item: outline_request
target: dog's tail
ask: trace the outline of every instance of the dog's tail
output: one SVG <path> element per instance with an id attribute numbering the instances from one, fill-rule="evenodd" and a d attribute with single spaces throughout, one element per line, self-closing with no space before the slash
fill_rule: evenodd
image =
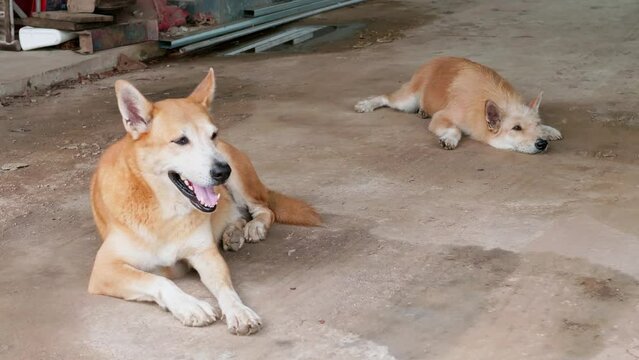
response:
<path id="1" fill-rule="evenodd" d="M 318 213 L 308 204 L 301 200 L 293 198 L 271 190 L 268 190 L 268 206 L 274 213 L 276 222 L 285 224 L 309 226 L 317 226 L 321 224 L 321 219 Z"/>

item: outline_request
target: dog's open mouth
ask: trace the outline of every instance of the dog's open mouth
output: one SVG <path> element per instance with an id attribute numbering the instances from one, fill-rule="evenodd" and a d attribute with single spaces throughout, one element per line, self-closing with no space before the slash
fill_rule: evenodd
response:
<path id="1" fill-rule="evenodd" d="M 197 185 L 175 172 L 169 172 L 169 177 L 181 193 L 190 200 L 194 207 L 203 212 L 211 212 L 215 211 L 220 195 L 216 193 L 212 187 L 204 187 Z"/>

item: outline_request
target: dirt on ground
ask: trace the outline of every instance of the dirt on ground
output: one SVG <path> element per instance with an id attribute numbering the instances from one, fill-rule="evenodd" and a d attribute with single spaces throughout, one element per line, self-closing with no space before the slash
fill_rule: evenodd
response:
<path id="1" fill-rule="evenodd" d="M 639 49 L 636 27 L 637 2 L 626 0 L 604 5 L 599 2 L 480 2 L 458 1 L 370 1 L 307 21 L 369 24 L 331 46 L 318 42 L 312 53 L 283 52 L 227 58 L 211 54 L 161 61 L 144 70 L 83 82 L 7 102 L 0 109 L 0 303 L 0 359 L 166 359 L 536 359 L 639 359 L 639 263 L 639 136 L 636 65 Z M 115 78 L 128 79 L 152 100 L 188 95 L 210 67 L 215 67 L 218 87 L 212 111 L 221 136 L 249 154 L 264 182 L 273 189 L 307 200 L 321 212 L 325 225 L 315 228 L 275 225 L 264 243 L 246 245 L 238 253 L 225 253 L 239 294 L 264 320 L 264 330 L 252 337 L 233 337 L 220 322 L 204 328 L 186 328 L 158 306 L 89 295 L 85 288 L 100 241 L 91 217 L 88 196 L 89 180 L 100 154 L 124 133 L 113 91 Z M 465 56 L 494 67 L 528 98 L 543 88 L 542 119 L 562 131 L 565 139 L 551 144 L 548 153 L 530 155 L 501 151 L 464 137 L 456 151 L 442 150 L 419 116 L 382 109 L 366 115 L 353 112 L 353 104 L 363 97 L 393 91 L 425 60 L 442 54 Z M 176 283 L 195 297 L 216 302 L 193 273 Z M 355 46 L 362 40 L 374 43 L 369 46 Z M 390 33 L 391 42 L 377 41 Z"/>
<path id="2" fill-rule="evenodd" d="M 377 44 L 389 43 L 403 37 L 405 31 L 425 24 L 437 18 L 438 9 L 428 2 L 413 3 L 391 0 L 382 0 L 367 4 L 366 14 L 362 14 L 361 6 L 352 6 L 336 12 L 320 14 L 320 15 L 302 20 L 294 25 L 323 25 L 332 26 L 336 28 L 334 33 L 316 39 L 294 49 L 290 47 L 285 49 L 300 52 L 321 52 L 342 51 L 363 48 Z"/>

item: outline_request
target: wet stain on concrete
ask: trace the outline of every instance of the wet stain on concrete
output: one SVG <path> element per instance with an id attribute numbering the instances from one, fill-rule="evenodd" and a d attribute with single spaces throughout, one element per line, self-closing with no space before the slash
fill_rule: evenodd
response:
<path id="1" fill-rule="evenodd" d="M 519 350 L 505 345 L 509 338 L 537 334 L 528 338 L 525 358 L 545 358 L 551 348 L 555 359 L 579 359 L 595 354 L 603 348 L 605 335 L 614 331 L 616 322 L 634 311 L 634 307 L 639 300 L 639 286 L 632 277 L 579 259 L 571 259 L 552 254 L 516 253 L 499 249 L 485 249 L 473 246 L 453 247 L 430 249 L 437 255 L 423 256 L 418 260 L 413 254 L 394 261 L 394 266 L 410 268 L 415 275 L 401 281 L 396 292 L 381 305 L 366 309 L 362 316 L 367 323 L 357 322 L 346 328 L 363 330 L 366 336 L 378 343 L 388 345 L 393 355 L 403 359 L 476 359 L 515 358 Z M 492 349 L 493 357 L 472 357 L 487 346 Z M 385 313 L 384 307 L 396 309 L 393 313 Z M 421 264 L 421 269 L 415 269 L 416 264 Z"/>

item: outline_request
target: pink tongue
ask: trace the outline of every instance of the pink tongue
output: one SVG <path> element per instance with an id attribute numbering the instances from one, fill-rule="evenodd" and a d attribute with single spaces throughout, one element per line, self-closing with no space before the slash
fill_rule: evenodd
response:
<path id="1" fill-rule="evenodd" d="M 213 207 L 217 204 L 219 197 L 214 191 L 212 187 L 206 188 L 192 183 L 193 188 L 197 198 L 199 202 L 209 207 Z"/>

